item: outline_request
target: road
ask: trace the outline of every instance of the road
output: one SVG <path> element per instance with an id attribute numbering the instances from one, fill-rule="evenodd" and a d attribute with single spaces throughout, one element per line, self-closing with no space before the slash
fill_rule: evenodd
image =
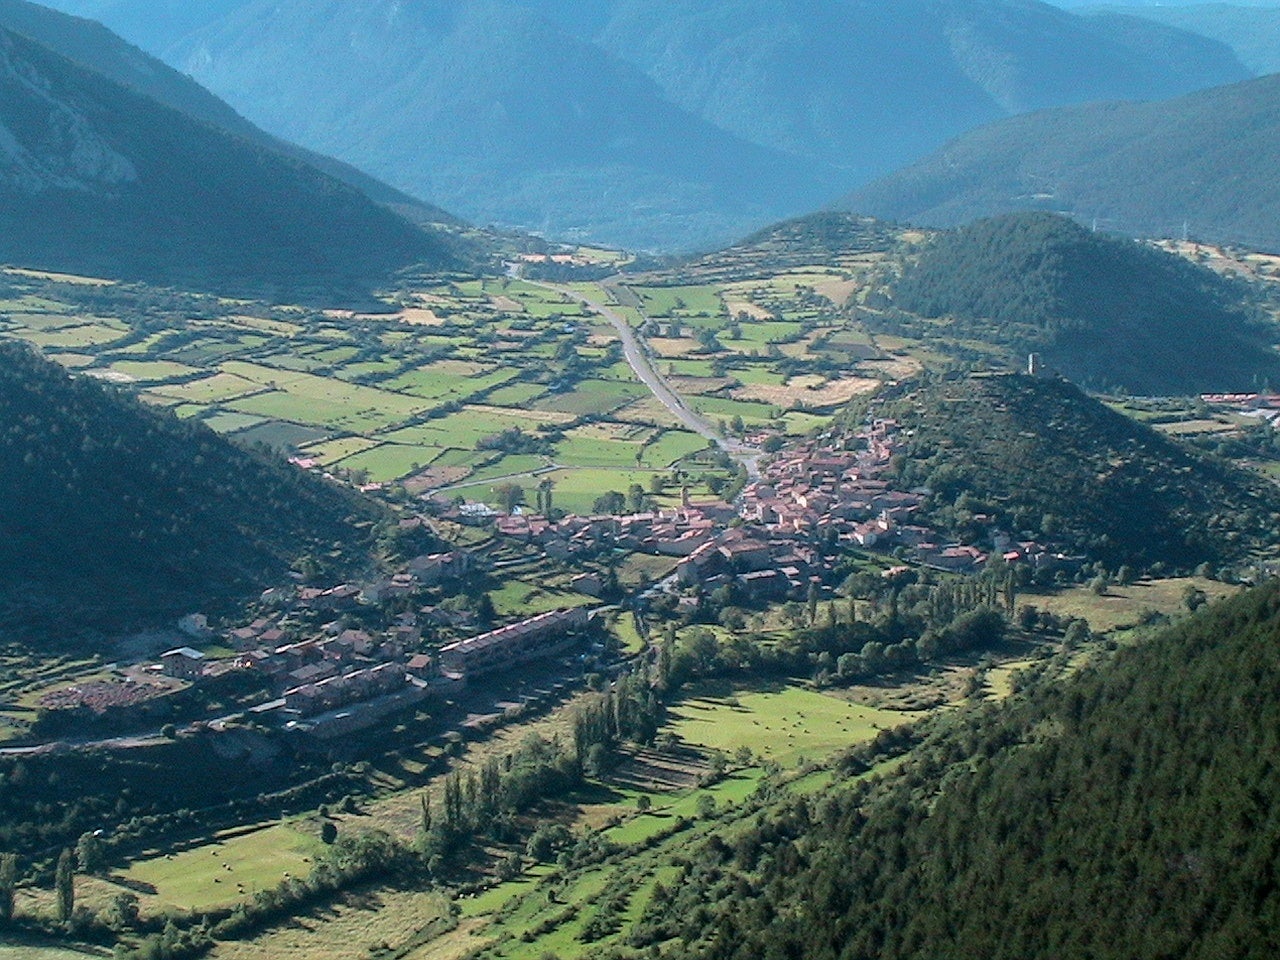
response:
<path id="1" fill-rule="evenodd" d="M 585 295 L 564 286 L 543 282 L 524 280 L 528 283 L 573 298 L 610 322 L 617 332 L 623 347 L 625 358 L 636 375 L 659 401 L 672 413 L 680 424 L 706 438 L 744 466 L 750 481 L 760 477 L 759 463 L 761 455 L 759 450 L 734 439 L 721 436 L 710 422 L 689 407 L 685 401 L 667 382 L 653 364 L 646 346 L 623 316 L 606 304 L 598 302 Z"/>

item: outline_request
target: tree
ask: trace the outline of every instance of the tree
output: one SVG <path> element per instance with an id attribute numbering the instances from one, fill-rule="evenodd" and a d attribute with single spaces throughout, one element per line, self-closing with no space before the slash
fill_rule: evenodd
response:
<path id="1" fill-rule="evenodd" d="M 65 922 L 70 920 L 74 911 L 75 892 L 74 887 L 74 853 L 69 849 L 65 847 L 58 859 L 55 874 L 55 889 L 58 918 Z"/>
<path id="2" fill-rule="evenodd" d="M 322 825 L 321 830 L 320 837 L 323 843 L 330 845 L 336 841 L 338 836 L 338 829 L 335 823 L 331 820 L 325 820 Z"/>
<path id="3" fill-rule="evenodd" d="M 17 873 L 17 859 L 15 854 L 2 854 L 0 858 L 0 923 L 7 923 L 14 917 L 14 901 Z"/>
<path id="4" fill-rule="evenodd" d="M 626 506 L 629 513 L 639 513 L 643 510 L 645 501 L 645 492 L 642 486 L 638 483 L 634 483 L 629 486 L 626 497 Z"/>
<path id="5" fill-rule="evenodd" d="M 549 479 L 543 478 L 539 483 L 537 488 L 540 504 L 540 512 L 545 516 L 550 516 L 553 504 L 553 489 L 555 485 L 554 481 Z"/>
<path id="6" fill-rule="evenodd" d="M 517 506 L 524 502 L 525 492 L 521 485 L 513 483 L 502 483 L 492 488 L 492 493 L 497 504 L 501 506 L 504 511 L 509 514 L 513 512 Z"/>
<path id="7" fill-rule="evenodd" d="M 82 873 L 89 874 L 98 873 L 104 867 L 105 847 L 101 840 L 93 833 L 85 833 L 79 839 L 76 850 L 76 857 L 79 869 Z"/>
<path id="8" fill-rule="evenodd" d="M 606 514 L 610 515 L 622 513 L 626 507 L 626 496 L 620 492 L 611 490 L 605 493 L 594 501 L 593 510 L 596 514 Z"/>

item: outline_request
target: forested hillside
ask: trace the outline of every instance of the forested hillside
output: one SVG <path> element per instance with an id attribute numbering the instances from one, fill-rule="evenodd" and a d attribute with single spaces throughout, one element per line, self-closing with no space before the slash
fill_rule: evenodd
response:
<path id="1" fill-rule="evenodd" d="M 898 465 L 899 478 L 905 486 L 926 485 L 933 491 L 927 510 L 936 525 L 964 535 L 975 513 L 993 515 L 1001 528 L 1067 544 L 1116 569 L 1125 563 L 1141 568 L 1157 563 L 1188 570 L 1200 564 L 1230 564 L 1271 549 L 1280 538 L 1280 491 L 1269 481 L 1202 454 L 1116 412 L 1062 380 L 1009 375 L 966 378 L 905 385 L 890 393 L 875 415 L 897 418 L 911 440 Z"/>
<path id="2" fill-rule="evenodd" d="M 109 631 L 146 624 L 247 595 L 285 577 L 292 563 L 307 554 L 337 572 L 359 564 L 368 553 L 376 511 L 342 487 L 230 444 L 203 426 L 158 413 L 87 378 L 73 378 L 18 343 L 0 342 L 0 513 L 0 619 L 8 636 L 17 631 L 57 638 L 80 631 Z"/>
<path id="3" fill-rule="evenodd" d="M 273 295 L 349 294 L 385 280 L 393 270 L 419 262 L 439 270 L 464 261 L 452 238 L 423 231 L 357 190 L 307 165 L 181 113 L 82 67 L 25 37 L 0 27 L 0 118 L 8 145 L 0 157 L 0 260 L 50 269 Z"/>
<path id="4" fill-rule="evenodd" d="M 896 285 L 895 300 L 902 309 L 927 318 L 946 318 L 951 335 L 1005 345 L 1015 357 L 1038 351 L 1052 368 L 1089 387 L 1152 394 L 1173 394 L 1258 389 L 1265 383 L 1280 384 L 1280 355 L 1270 345 L 1270 333 L 1252 320 L 1241 305 L 1247 291 L 1184 259 L 1125 239 L 1089 231 L 1066 218 L 1040 213 L 1022 213 L 985 220 L 935 238 Z"/>
<path id="5" fill-rule="evenodd" d="M 1274 75 L 1173 99 L 1150 102 L 1088 104 L 1042 111 L 994 123 L 961 136 L 924 159 L 854 192 L 837 205 L 857 212 L 931 226 L 953 226 L 1012 210 L 1039 209 L 1071 214 L 1085 223 L 1096 219 L 1103 228 L 1137 236 L 1180 237 L 1185 227 L 1192 238 L 1211 243 L 1238 243 L 1266 250 L 1280 249 L 1280 192 L 1274 172 L 1280 159 L 1280 76 Z"/>
<path id="6" fill-rule="evenodd" d="M 656 898 L 631 939 L 640 947 L 675 937 L 663 955 L 720 960 L 796 957 L 823 960 L 990 957 L 994 960 L 1155 960 L 1161 958 L 1269 957 L 1280 951 L 1280 890 L 1275 849 L 1280 832 L 1280 770 L 1275 763 L 1280 715 L 1280 586 L 1274 583 L 1210 609 L 1060 686 L 1039 685 L 1005 707 L 974 711 L 937 732 L 899 772 L 878 785 L 853 785 L 818 801 L 802 798 L 780 805 L 731 840 L 692 850 L 677 879 Z"/>

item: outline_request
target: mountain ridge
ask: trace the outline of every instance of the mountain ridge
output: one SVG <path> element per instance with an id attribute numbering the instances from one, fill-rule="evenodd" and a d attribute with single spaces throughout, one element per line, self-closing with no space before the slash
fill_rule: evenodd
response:
<path id="1" fill-rule="evenodd" d="M 948 227 L 1015 210 L 1051 210 L 1130 235 L 1162 237 L 1181 235 L 1185 225 L 1194 238 L 1211 243 L 1238 243 L 1269 250 L 1280 250 L 1280 196 L 1270 172 L 1280 163 L 1280 77 L 1272 75 L 1164 101 L 1141 103 L 1116 102 L 1057 108 L 1000 121 L 959 137 L 930 156 L 846 196 L 835 207 L 926 226 Z"/>

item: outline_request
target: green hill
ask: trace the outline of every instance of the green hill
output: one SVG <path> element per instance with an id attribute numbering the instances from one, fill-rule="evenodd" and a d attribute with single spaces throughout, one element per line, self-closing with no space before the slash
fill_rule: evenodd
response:
<path id="1" fill-rule="evenodd" d="M 1280 949 L 1280 880 L 1276 876 L 1280 771 L 1275 762 L 1280 718 L 1280 586 L 1273 584 L 1224 602 L 1058 687 L 1041 684 L 1003 708 L 975 710 L 942 729 L 881 785 L 850 785 L 821 798 L 786 801 L 734 834 L 689 851 L 679 875 L 653 903 L 630 939 L 639 948 L 670 938 L 661 955 L 716 960 L 798 957 L 827 960 L 989 957 L 995 960 L 1153 960 L 1275 956 Z"/>
<path id="2" fill-rule="evenodd" d="M 989 376 L 902 385 L 889 394 L 876 415 L 897 418 L 911 439 L 899 465 L 899 477 L 907 486 L 927 485 L 933 492 L 926 510 L 940 527 L 963 534 L 975 514 L 991 514 L 1000 528 L 1070 545 L 1114 570 L 1126 563 L 1142 569 L 1157 562 L 1187 570 L 1201 563 L 1228 564 L 1269 551 L 1280 538 L 1280 492 L 1269 481 L 1202 454 L 1116 412 L 1062 380 L 1021 376 Z"/>
<path id="3" fill-rule="evenodd" d="M 307 165 L 174 110 L 78 65 L 29 39 L 0 27 L 0 125 L 5 131 L 5 149 L 0 152 L 0 260 L 57 270 L 141 279 L 228 291 L 297 297 L 322 292 L 349 296 L 410 263 L 443 269 L 461 263 L 460 248 L 447 236 L 422 230 L 355 189 Z"/>
<path id="4" fill-rule="evenodd" d="M 1164 101 L 1092 104 L 1052 109 L 993 123 L 960 137 L 924 159 L 856 191 L 836 205 L 841 208 L 901 221 L 946 227 L 1014 210 L 1052 210 L 1132 236 L 1180 237 L 1186 228 L 1194 239 L 1212 243 L 1236 243 L 1267 250 L 1280 250 L 1280 192 L 1274 172 L 1280 165 L 1280 76 L 1274 75 Z"/>
<path id="5" fill-rule="evenodd" d="M 83 631 L 107 632 L 156 623 L 198 609 L 208 610 L 282 580 L 293 561 L 308 554 L 339 571 L 359 564 L 370 543 L 375 510 L 344 489 L 272 459 L 235 447 L 203 426 L 161 414 L 90 379 L 70 377 L 23 346 L 0 341 L 0 487 L 0 619 L 10 637 L 16 632 L 53 639 Z M 328 559 L 336 549 L 345 560 Z"/>
<path id="6" fill-rule="evenodd" d="M 1039 351 L 1051 367 L 1086 386 L 1148 394 L 1186 394 L 1210 391 L 1255 389 L 1267 382 L 1280 383 L 1280 355 L 1271 347 L 1269 332 L 1251 319 L 1242 304 L 1248 295 L 1242 288 L 1184 259 L 1128 240 L 1089 231 L 1064 217 L 1024 212 L 981 221 L 937 237 L 904 272 L 894 291 L 897 306 L 925 318 L 945 318 L 950 335 L 1004 345 L 1017 357 Z"/>

